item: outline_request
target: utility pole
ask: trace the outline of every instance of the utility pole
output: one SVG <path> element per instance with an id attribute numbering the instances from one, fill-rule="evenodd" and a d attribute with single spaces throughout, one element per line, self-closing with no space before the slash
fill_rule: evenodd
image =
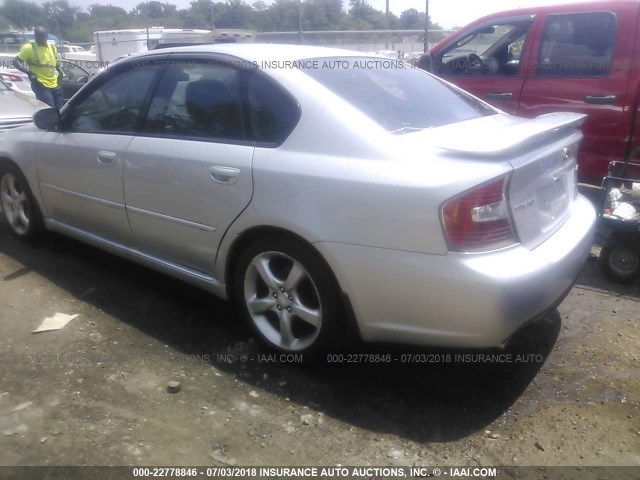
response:
<path id="1" fill-rule="evenodd" d="M 214 15 L 214 4 L 213 0 L 211 2 L 211 27 L 212 31 L 215 30 Z"/>
<path id="2" fill-rule="evenodd" d="M 425 28 L 424 39 L 424 53 L 427 53 L 429 49 L 429 0 L 424 0 L 426 1 L 425 10 L 425 23 L 424 30 Z"/>

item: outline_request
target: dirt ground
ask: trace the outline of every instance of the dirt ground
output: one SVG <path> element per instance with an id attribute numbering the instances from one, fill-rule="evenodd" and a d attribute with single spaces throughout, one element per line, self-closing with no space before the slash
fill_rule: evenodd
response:
<path id="1" fill-rule="evenodd" d="M 336 363 L 302 367 L 296 363 L 267 358 L 239 325 L 233 307 L 189 286 L 63 237 L 50 235 L 35 245 L 20 244 L 0 223 L 0 465 L 580 465 L 640 465 L 640 285 L 621 286 L 604 279 L 593 257 L 587 264 L 574 289 L 555 314 L 521 334 L 507 361 L 479 361 L 479 357 L 455 357 L 463 353 L 381 346 L 355 346 L 354 352 L 390 353 L 397 359 L 410 350 L 427 363 L 356 364 Z M 44 319 L 58 312 L 79 315 L 61 330 L 32 334 Z M 181 382 L 179 393 L 167 393 L 169 381 Z"/>

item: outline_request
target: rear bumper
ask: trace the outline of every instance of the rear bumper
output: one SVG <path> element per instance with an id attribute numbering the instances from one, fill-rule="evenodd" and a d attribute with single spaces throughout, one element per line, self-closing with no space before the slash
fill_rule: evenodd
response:
<path id="1" fill-rule="evenodd" d="M 332 267 L 343 290 L 350 298 L 362 338 L 367 341 L 383 341 L 436 346 L 481 348 L 501 346 L 525 323 L 554 307 L 562 300 L 575 281 L 590 251 L 596 218 L 593 207 L 584 197 L 577 197 L 571 216 L 560 229 L 535 249 L 529 250 L 519 245 L 508 249 L 482 254 L 466 254 L 450 253 L 443 256 L 342 244 L 322 242 L 315 245 Z"/>

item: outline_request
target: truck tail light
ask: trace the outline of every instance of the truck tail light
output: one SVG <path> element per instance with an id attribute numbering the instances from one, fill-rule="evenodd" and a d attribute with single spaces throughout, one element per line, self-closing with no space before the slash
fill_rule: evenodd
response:
<path id="1" fill-rule="evenodd" d="M 463 252 L 486 251 L 508 246 L 517 242 L 516 236 L 509 217 L 508 201 L 506 197 L 507 175 L 474 188 L 447 201 L 442 208 L 442 221 L 450 250 Z"/>

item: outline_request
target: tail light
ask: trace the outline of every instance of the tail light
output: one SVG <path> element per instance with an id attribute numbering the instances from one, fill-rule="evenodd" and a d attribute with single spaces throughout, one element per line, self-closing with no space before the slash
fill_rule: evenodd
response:
<path id="1" fill-rule="evenodd" d="M 506 189 L 508 177 L 506 176 L 479 186 L 447 201 L 442 208 L 442 221 L 450 250 L 463 252 L 486 251 L 504 247 L 518 242 L 510 220 L 506 194 Z"/>
<path id="2" fill-rule="evenodd" d="M 23 78 L 18 75 L 9 73 L 0 73 L 0 76 L 4 81 L 9 82 L 21 82 Z"/>

